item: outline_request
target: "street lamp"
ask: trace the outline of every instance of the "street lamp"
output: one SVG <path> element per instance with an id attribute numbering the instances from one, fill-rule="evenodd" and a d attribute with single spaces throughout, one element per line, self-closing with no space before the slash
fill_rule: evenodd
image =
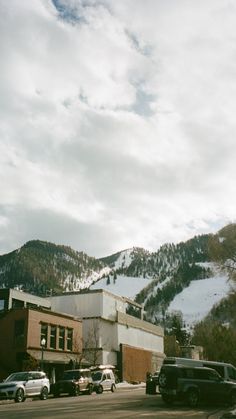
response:
<path id="1" fill-rule="evenodd" d="M 44 364 L 43 366 L 44 362 L 44 351 L 46 343 L 46 339 L 44 338 L 42 338 L 41 343 L 41 369 L 43 372 Z"/>

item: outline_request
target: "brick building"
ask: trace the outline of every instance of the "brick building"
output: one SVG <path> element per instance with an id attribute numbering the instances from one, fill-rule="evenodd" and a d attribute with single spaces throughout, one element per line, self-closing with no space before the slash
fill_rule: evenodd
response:
<path id="1" fill-rule="evenodd" d="M 68 365 L 73 365 L 82 361 L 82 322 L 73 316 L 50 311 L 50 303 L 45 299 L 15 290 L 1 289 L 0 294 L 0 379 L 6 378 L 9 373 L 20 370 L 41 368 L 45 370 L 50 378 L 51 382 L 55 381 L 56 376 L 59 376 Z"/>

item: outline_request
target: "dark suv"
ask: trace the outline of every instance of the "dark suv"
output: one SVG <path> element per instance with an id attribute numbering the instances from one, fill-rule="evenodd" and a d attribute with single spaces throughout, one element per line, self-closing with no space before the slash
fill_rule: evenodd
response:
<path id="1" fill-rule="evenodd" d="M 236 383 L 232 382 L 226 381 L 213 369 L 204 367 L 189 367 L 177 365 L 163 365 L 160 371 L 158 382 L 159 386 L 159 392 L 161 393 L 163 401 L 169 404 L 175 401 L 183 401 L 192 407 L 196 407 L 199 401 L 203 401 L 226 402 L 232 404 L 236 404 Z"/>
<path id="2" fill-rule="evenodd" d="M 63 375 L 62 378 L 53 385 L 51 390 L 54 396 L 54 397 L 58 397 L 62 394 L 68 394 L 71 396 L 78 396 L 82 391 L 90 395 L 93 391 L 93 386 L 90 369 L 75 369 L 73 370 L 66 370 Z"/>

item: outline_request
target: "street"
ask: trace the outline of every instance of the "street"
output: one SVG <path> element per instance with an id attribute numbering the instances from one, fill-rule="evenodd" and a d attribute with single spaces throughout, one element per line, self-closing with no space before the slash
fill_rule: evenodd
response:
<path id="1" fill-rule="evenodd" d="M 201 406 L 196 409 L 190 409 L 183 405 L 175 405 L 167 408 L 162 401 L 160 395 L 146 395 L 143 388 L 128 390 L 118 390 L 114 393 L 104 393 L 99 395 L 94 392 L 91 396 L 83 395 L 76 397 L 70 397 L 50 398 L 45 401 L 28 399 L 23 403 L 18 404 L 14 402 L 0 402 L 0 418 L 9 419 L 23 419 L 28 418 L 41 419 L 45 418 L 56 419 L 71 419 L 75 418 L 86 419 L 108 419 L 112 418 L 117 419 L 140 418 L 177 419 L 187 418 L 202 419 L 219 419 L 223 413 L 228 408 L 217 406 Z"/>

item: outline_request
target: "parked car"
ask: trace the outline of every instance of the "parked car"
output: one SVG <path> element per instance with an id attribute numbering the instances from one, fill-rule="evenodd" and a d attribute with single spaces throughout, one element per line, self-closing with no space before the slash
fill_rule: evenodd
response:
<path id="1" fill-rule="evenodd" d="M 93 384 L 94 389 L 98 394 L 103 392 L 104 391 L 110 391 L 114 392 L 116 389 L 115 381 L 115 377 L 113 372 L 112 369 L 101 369 L 92 372 L 92 376 Z"/>
<path id="2" fill-rule="evenodd" d="M 21 402 L 25 401 L 26 397 L 39 396 L 43 400 L 47 399 L 50 389 L 50 385 L 49 380 L 44 372 L 38 371 L 28 371 L 26 372 L 17 372 L 13 373 L 4 380 L 0 385 L 0 399 L 13 399 L 17 402 Z"/>
<path id="3" fill-rule="evenodd" d="M 200 401 L 226 402 L 230 404 L 236 404 L 236 383 L 232 382 L 226 381 L 213 369 L 205 367 L 190 367 L 174 364 L 176 365 L 170 365 L 164 364 L 161 368 L 158 381 L 159 387 L 159 392 L 161 393 L 163 401 L 169 404 L 175 401 L 185 401 L 189 406 L 193 407 L 197 406 Z"/>
<path id="4" fill-rule="evenodd" d="M 192 367 L 206 367 L 215 369 L 226 381 L 235 381 L 236 383 L 236 369 L 232 364 L 223 362 L 204 360 L 199 360 L 187 358 L 175 357 L 166 357 L 163 362 L 163 364 L 175 364 L 184 365 Z"/>
<path id="5" fill-rule="evenodd" d="M 158 391 L 158 385 L 159 371 L 155 371 L 154 373 L 150 373 L 148 372 L 146 376 L 146 394 L 156 394 Z"/>
<path id="6" fill-rule="evenodd" d="M 88 369 L 74 369 L 72 370 L 66 370 L 63 375 L 62 378 L 52 385 L 52 389 L 51 392 L 53 393 L 54 397 L 58 397 L 62 394 L 67 394 L 71 396 L 78 396 L 82 392 L 89 394 L 93 393 L 93 385 L 91 375 L 91 371 Z"/>

